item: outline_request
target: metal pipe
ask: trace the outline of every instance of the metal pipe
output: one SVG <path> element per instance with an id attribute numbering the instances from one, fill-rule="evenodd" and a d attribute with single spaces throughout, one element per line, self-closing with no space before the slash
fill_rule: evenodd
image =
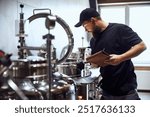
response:
<path id="1" fill-rule="evenodd" d="M 20 48 L 20 49 L 33 50 L 45 50 L 47 49 L 43 47 L 39 47 L 27 46 L 23 46 L 18 48 Z"/>

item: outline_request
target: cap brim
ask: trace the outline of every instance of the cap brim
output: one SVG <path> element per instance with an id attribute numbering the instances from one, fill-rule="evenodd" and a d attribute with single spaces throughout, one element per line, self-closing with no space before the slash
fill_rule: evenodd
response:
<path id="1" fill-rule="evenodd" d="M 79 22 L 75 25 L 75 27 L 79 27 L 83 24 L 80 22 Z"/>

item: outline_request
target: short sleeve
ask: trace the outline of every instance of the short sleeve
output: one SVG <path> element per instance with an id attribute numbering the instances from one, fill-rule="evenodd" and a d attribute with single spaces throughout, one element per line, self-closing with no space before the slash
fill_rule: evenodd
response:
<path id="1" fill-rule="evenodd" d="M 130 27 L 126 25 L 121 25 L 123 26 L 120 26 L 119 30 L 120 36 L 119 43 L 120 41 L 121 45 L 127 49 L 129 49 L 133 46 L 141 42 L 142 40 L 138 35 L 137 33 L 133 31 Z"/>

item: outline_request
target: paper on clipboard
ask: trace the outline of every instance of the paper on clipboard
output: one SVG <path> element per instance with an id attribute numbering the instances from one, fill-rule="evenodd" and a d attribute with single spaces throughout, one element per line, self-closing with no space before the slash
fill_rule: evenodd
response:
<path id="1" fill-rule="evenodd" d="M 86 58 L 86 61 L 90 63 L 93 63 L 99 65 L 99 67 L 103 67 L 107 65 L 108 64 L 104 63 L 104 61 L 110 58 L 109 54 L 107 53 L 103 50 L 101 51 L 100 51 Z"/>

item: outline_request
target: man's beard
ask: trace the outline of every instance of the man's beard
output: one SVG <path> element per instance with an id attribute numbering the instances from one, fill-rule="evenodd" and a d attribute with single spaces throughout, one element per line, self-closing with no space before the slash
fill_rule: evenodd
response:
<path id="1" fill-rule="evenodd" d="M 95 25 L 94 31 L 92 33 L 94 38 L 98 38 L 100 35 L 102 31 L 102 29 L 100 27 L 96 26 Z"/>

